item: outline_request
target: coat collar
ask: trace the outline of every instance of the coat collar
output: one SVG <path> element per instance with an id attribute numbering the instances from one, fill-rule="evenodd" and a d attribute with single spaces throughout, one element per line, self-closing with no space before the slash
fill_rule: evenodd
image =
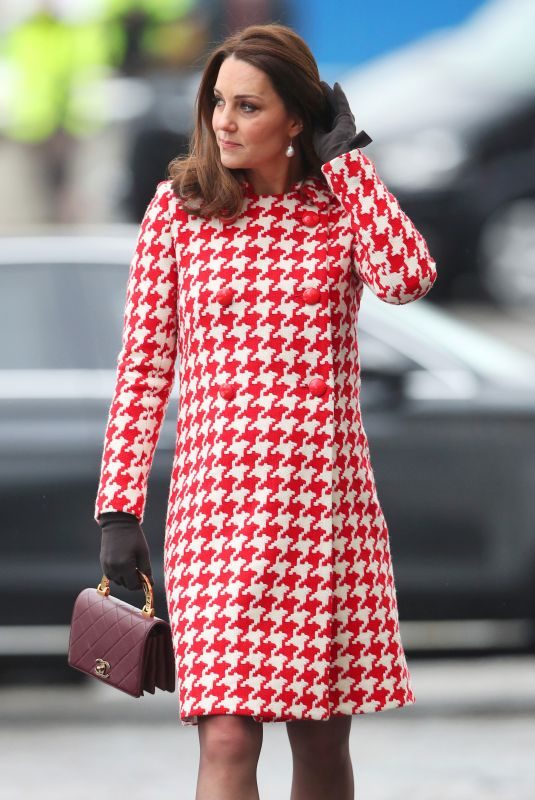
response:
<path id="1" fill-rule="evenodd" d="M 268 197 L 277 198 L 282 200 L 286 198 L 299 199 L 306 205 L 312 205 L 321 209 L 329 205 L 332 199 L 329 187 L 320 178 L 313 176 L 307 176 L 307 177 L 293 183 L 288 191 L 280 194 L 266 195 L 259 195 L 255 193 L 251 183 L 244 177 L 240 177 L 239 182 L 245 196 L 255 199 L 262 197 Z"/>

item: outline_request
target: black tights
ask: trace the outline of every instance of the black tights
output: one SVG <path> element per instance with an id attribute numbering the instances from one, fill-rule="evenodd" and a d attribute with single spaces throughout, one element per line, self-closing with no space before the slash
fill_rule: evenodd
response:
<path id="1" fill-rule="evenodd" d="M 246 716 L 230 715 L 208 715 L 199 717 L 198 729 L 200 748 L 199 772 L 195 800 L 259 800 L 256 772 L 263 739 L 263 725 Z M 354 800 L 354 780 L 349 748 L 349 738 L 352 716 L 337 716 L 325 721 L 302 720 L 287 722 L 286 727 L 292 752 L 293 772 L 290 800 Z"/>

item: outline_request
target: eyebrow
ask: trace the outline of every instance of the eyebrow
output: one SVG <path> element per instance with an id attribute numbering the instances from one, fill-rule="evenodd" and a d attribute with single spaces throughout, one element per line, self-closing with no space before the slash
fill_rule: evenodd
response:
<path id="1" fill-rule="evenodd" d="M 235 100 L 236 99 L 241 99 L 254 97 L 260 100 L 262 99 L 261 96 L 254 94 L 250 93 L 248 94 L 240 94 L 234 95 Z M 220 90 L 218 89 L 214 86 L 213 91 L 219 93 L 217 94 L 221 94 Z"/>

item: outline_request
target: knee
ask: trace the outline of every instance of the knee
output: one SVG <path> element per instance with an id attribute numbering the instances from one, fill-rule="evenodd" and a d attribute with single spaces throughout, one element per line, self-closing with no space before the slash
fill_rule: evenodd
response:
<path id="1" fill-rule="evenodd" d="M 350 719 L 337 718 L 324 721 L 293 721 L 288 723 L 287 727 L 293 758 L 313 767 L 328 764 L 335 768 L 344 763 L 349 756 L 349 743 Z"/>
<path id="2" fill-rule="evenodd" d="M 200 719 L 199 724 L 199 734 L 201 758 L 214 763 L 236 764 L 258 759 L 261 746 L 261 725 L 247 718 L 236 715 L 209 715 Z"/>

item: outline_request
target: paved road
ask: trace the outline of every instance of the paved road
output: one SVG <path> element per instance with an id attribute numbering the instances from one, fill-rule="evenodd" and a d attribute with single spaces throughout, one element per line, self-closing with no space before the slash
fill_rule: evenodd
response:
<path id="1" fill-rule="evenodd" d="M 353 717 L 351 740 L 357 800 L 535 800 L 535 657 L 516 656 L 456 661 L 409 661 L 417 703 L 407 708 Z M 28 800 L 90 800 L 126 797 L 130 800 L 149 800 L 159 797 L 193 800 L 198 760 L 197 731 L 177 723 L 177 697 L 160 692 L 136 700 L 95 682 L 83 687 L 0 689 L 0 771 L 3 797 Z M 290 753 L 284 724 L 266 724 L 258 774 L 262 800 L 283 800 L 288 797 L 291 773 Z"/>

